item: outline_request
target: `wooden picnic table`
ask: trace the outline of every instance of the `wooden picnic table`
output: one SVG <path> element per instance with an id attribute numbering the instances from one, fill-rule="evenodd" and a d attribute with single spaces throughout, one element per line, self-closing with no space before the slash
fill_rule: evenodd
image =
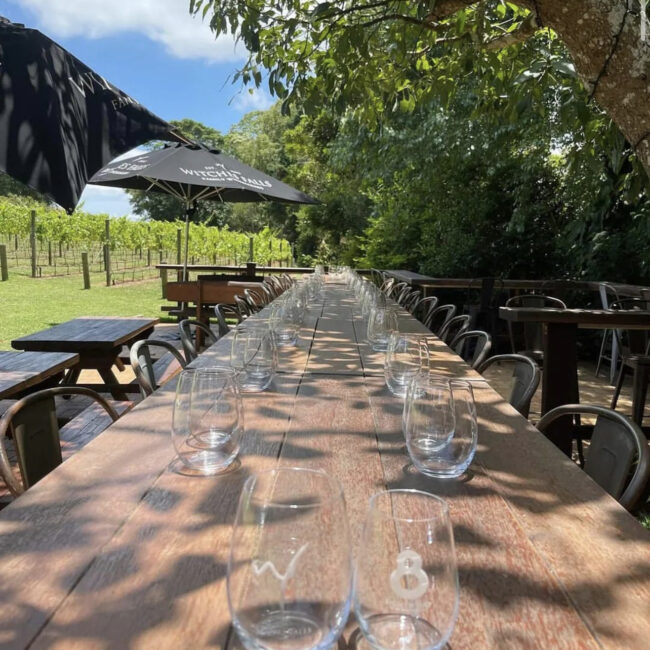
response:
<path id="1" fill-rule="evenodd" d="M 9 351 L 0 351 L 0 399 L 5 399 L 21 393 L 27 389 L 58 380 L 66 370 L 78 364 L 79 355 L 71 353 L 19 352 Z"/>
<path id="2" fill-rule="evenodd" d="M 78 362 L 66 378 L 66 383 L 76 384 L 82 369 L 92 369 L 97 370 L 105 384 L 83 384 L 86 386 L 102 390 L 108 388 L 114 397 L 119 400 L 127 399 L 125 392 L 138 392 L 139 388 L 131 384 L 120 384 L 112 370 L 113 365 L 122 366 L 119 356 L 123 346 L 129 347 L 138 340 L 147 338 L 152 332 L 159 319 L 141 318 L 85 317 L 71 320 L 32 334 L 13 340 L 12 347 L 21 350 L 45 352 L 67 352 L 80 355 Z"/>
<path id="3" fill-rule="evenodd" d="M 0 625 L 4 644 L 18 648 L 241 648 L 231 627 L 226 595 L 226 568 L 236 504 L 244 481 L 253 472 L 280 465 L 322 468 L 340 480 L 344 488 L 355 553 L 370 495 L 386 488 L 417 488 L 443 496 L 448 502 L 455 532 L 461 591 L 459 618 L 449 646 L 455 650 L 489 648 L 642 648 L 650 636 L 650 537 L 633 518 L 501 398 L 489 385 L 437 339 L 431 338 L 433 367 L 441 374 L 473 380 L 479 423 L 479 448 L 470 472 L 461 480 L 442 481 L 415 474 L 409 467 L 401 429 L 401 402 L 385 389 L 381 356 L 366 345 L 364 324 L 355 314 L 358 302 L 345 287 L 327 284 L 322 305 L 311 306 L 297 349 L 280 351 L 281 369 L 267 392 L 244 395 L 246 428 L 238 467 L 218 477 L 200 478 L 180 474 L 173 462 L 170 428 L 174 386 L 164 386 L 0 513 L 0 583 L 2 587 Z M 207 367 L 227 358 L 230 340 L 225 336 L 191 365 Z M 427 333 L 423 326 L 402 312 L 400 329 Z M 348 638 L 355 624 L 352 616 L 344 637 Z"/>

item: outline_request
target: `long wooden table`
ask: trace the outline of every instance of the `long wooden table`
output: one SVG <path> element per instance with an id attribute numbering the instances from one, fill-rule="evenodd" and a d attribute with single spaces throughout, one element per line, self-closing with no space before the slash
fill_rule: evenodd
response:
<path id="1" fill-rule="evenodd" d="M 108 388 L 117 400 L 127 400 L 125 392 L 136 392 L 140 389 L 134 384 L 120 384 L 112 370 L 112 366 L 121 364 L 119 356 L 123 346 L 129 347 L 137 341 L 149 337 L 159 320 L 146 318 L 122 318 L 106 317 L 100 318 L 85 317 L 74 319 L 12 341 L 12 347 L 21 350 L 47 352 L 67 352 L 79 354 L 79 361 L 66 378 L 66 383 L 73 384 L 77 382 L 81 369 L 96 369 L 105 383 L 101 385 L 83 384 L 89 387 L 102 390 Z"/>
<path id="2" fill-rule="evenodd" d="M 479 420 L 479 448 L 470 472 L 461 480 L 441 481 L 417 475 L 409 468 L 401 428 L 401 403 L 384 387 L 382 357 L 366 346 L 364 323 L 354 315 L 357 301 L 342 286 L 326 285 L 324 303 L 311 308 L 297 348 L 281 351 L 280 371 L 267 392 L 244 395 L 246 426 L 239 467 L 219 477 L 195 478 L 177 472 L 169 433 L 174 386 L 162 387 L 0 514 L 0 643 L 13 648 L 241 648 L 231 628 L 226 596 L 226 566 L 235 508 L 243 482 L 250 473 L 279 464 L 322 468 L 338 478 L 344 487 L 353 541 L 356 549 L 369 497 L 380 489 L 402 487 L 419 488 L 447 498 L 456 538 L 461 590 L 460 615 L 450 644 L 454 650 L 485 648 L 643 648 L 650 637 L 650 535 L 610 497 L 525 420 L 440 341 L 431 339 L 433 365 L 439 373 L 473 380 Z M 208 366 L 227 359 L 230 341 L 227 336 L 199 357 L 193 365 Z M 404 312 L 399 327 L 405 331 L 426 331 Z M 346 639 L 355 624 L 352 616 Z"/>

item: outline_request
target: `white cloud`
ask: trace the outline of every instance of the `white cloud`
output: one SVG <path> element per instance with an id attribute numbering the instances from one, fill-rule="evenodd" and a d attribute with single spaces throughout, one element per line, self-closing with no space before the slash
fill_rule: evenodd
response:
<path id="1" fill-rule="evenodd" d="M 114 217 L 128 216 L 135 219 L 139 218 L 132 214 L 132 210 L 127 193 L 123 189 L 91 185 L 87 185 L 83 192 L 80 200 L 79 209 L 83 211 L 95 214 L 107 214 Z"/>
<path id="2" fill-rule="evenodd" d="M 207 22 L 202 22 L 201 17 L 193 18 L 188 12 L 189 0 L 11 0 L 35 13 L 41 27 L 52 37 L 64 37 L 79 36 L 91 38 L 99 38 L 126 32 L 137 32 L 163 45 L 168 53 L 175 57 L 185 59 L 201 59 L 210 62 L 241 60 L 245 53 L 241 46 L 237 47 L 232 36 L 221 36 L 216 40 Z"/>
<path id="3" fill-rule="evenodd" d="M 244 88 L 234 96 L 232 100 L 232 106 L 237 110 L 244 112 L 255 110 L 265 110 L 271 107 L 277 100 L 262 88 Z"/>

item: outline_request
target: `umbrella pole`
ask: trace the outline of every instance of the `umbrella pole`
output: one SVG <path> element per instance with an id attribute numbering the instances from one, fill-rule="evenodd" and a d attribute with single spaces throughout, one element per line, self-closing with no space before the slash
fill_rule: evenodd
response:
<path id="1" fill-rule="evenodd" d="M 185 236 L 184 255 L 183 276 L 183 280 L 186 281 L 188 280 L 188 260 L 189 238 L 189 220 L 190 214 L 194 211 L 189 201 L 186 205 L 185 218 Z"/>

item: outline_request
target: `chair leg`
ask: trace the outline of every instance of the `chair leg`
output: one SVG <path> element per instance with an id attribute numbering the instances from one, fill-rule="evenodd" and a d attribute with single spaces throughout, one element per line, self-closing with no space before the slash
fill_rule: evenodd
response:
<path id="1" fill-rule="evenodd" d="M 621 392 L 625 374 L 625 366 L 622 362 L 621 364 L 615 389 L 610 408 L 615 409 Z"/>

